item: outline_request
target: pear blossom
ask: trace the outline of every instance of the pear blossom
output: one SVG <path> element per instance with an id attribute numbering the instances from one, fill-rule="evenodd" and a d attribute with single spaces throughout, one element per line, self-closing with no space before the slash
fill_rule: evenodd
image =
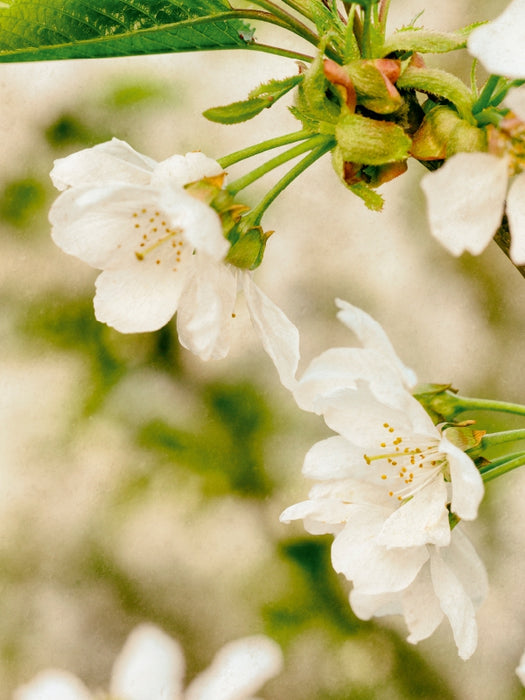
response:
<path id="1" fill-rule="evenodd" d="M 61 192 L 50 211 L 53 241 L 64 251 L 103 271 L 96 280 L 95 311 L 96 318 L 124 333 L 154 331 L 165 325 L 177 311 L 177 329 L 181 344 L 204 360 L 223 358 L 229 351 L 237 292 L 243 290 L 252 322 L 286 386 L 292 386 L 298 361 L 298 331 L 286 316 L 254 283 L 250 273 L 227 264 L 224 260 L 230 246 L 224 235 L 220 217 L 214 209 L 190 194 L 185 185 L 207 178 L 221 185 L 225 175 L 220 165 L 200 152 L 172 156 L 159 163 L 137 152 L 123 141 L 113 139 L 56 161 L 50 177 Z"/>
<path id="2" fill-rule="evenodd" d="M 513 0 L 496 19 L 473 30 L 468 39 L 467 46 L 470 53 L 480 61 L 489 73 L 519 79 L 525 77 L 525 57 L 523 49 L 525 42 L 525 0 Z"/>
<path id="3" fill-rule="evenodd" d="M 183 682 L 185 668 L 184 655 L 179 644 L 154 625 L 142 624 L 132 631 L 113 667 L 108 697 L 127 700 L 254 700 L 253 695 L 265 682 L 279 673 L 283 664 L 281 648 L 272 640 L 262 635 L 243 638 L 226 644 L 218 653 L 209 668 L 197 676 L 184 691 Z M 31 681 L 14 692 L 14 700 L 91 700 L 100 695 L 92 695 L 83 683 L 67 672 L 50 669 L 40 673 Z"/>

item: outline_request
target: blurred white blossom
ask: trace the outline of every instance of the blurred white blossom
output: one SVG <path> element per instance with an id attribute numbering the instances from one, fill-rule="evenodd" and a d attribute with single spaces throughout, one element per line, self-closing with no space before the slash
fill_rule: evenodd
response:
<path id="1" fill-rule="evenodd" d="M 520 661 L 518 667 L 515 669 L 518 676 L 522 684 L 525 686 L 525 652 L 521 655 Z"/>
<path id="2" fill-rule="evenodd" d="M 177 329 L 181 344 L 205 360 L 223 358 L 229 351 L 236 299 L 239 288 L 243 289 L 252 322 L 286 386 L 292 386 L 299 356 L 298 331 L 282 311 L 253 283 L 250 273 L 223 262 L 229 248 L 218 213 L 184 189 L 185 185 L 206 178 L 216 178 L 220 183 L 225 175 L 218 163 L 199 152 L 173 156 L 159 163 L 135 151 L 125 142 L 114 139 L 56 161 L 50 176 L 56 187 L 63 191 L 50 209 L 53 241 L 64 251 L 103 271 L 96 280 L 95 311 L 96 318 L 124 333 L 154 331 L 165 325 L 177 311 Z"/>
<path id="3" fill-rule="evenodd" d="M 518 79 L 525 77 L 525 53 L 523 49 L 525 42 L 525 0 L 513 0 L 496 19 L 473 30 L 468 39 L 468 51 L 480 61 L 489 73 Z"/>
<path id="4" fill-rule="evenodd" d="M 253 695 L 265 682 L 279 673 L 282 667 L 282 652 L 276 643 L 262 635 L 243 638 L 226 644 L 218 653 L 209 668 L 195 678 L 184 691 L 183 686 L 185 667 L 184 657 L 181 646 L 158 628 L 150 624 L 142 624 L 132 631 L 113 667 L 109 691 L 109 696 L 121 700 L 251 700 Z M 80 681 L 68 673 L 58 670 L 48 670 L 40 673 L 31 681 L 15 691 L 14 700 L 89 700 L 94 697 Z"/>
<path id="5" fill-rule="evenodd" d="M 503 215 L 506 211 L 511 234 L 510 257 L 515 264 L 525 264 L 525 173 L 521 173 L 512 178 L 509 186 L 509 162 L 507 158 L 484 152 L 456 153 L 439 169 L 424 175 L 420 184 L 427 198 L 428 215 L 431 231 L 435 238 L 453 254 L 457 256 L 467 251 L 474 255 L 480 254 L 492 239 L 501 223 Z"/>

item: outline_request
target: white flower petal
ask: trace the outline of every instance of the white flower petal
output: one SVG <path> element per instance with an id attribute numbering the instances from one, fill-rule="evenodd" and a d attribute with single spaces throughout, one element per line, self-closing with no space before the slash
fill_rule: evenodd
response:
<path id="1" fill-rule="evenodd" d="M 299 360 L 299 334 L 297 329 L 280 308 L 267 297 L 253 281 L 249 273 L 242 273 L 243 288 L 248 308 L 252 322 L 261 340 L 265 350 L 272 360 L 277 370 L 282 384 L 290 390 L 294 388 L 296 384 L 295 376 Z"/>
<path id="2" fill-rule="evenodd" d="M 149 185 L 152 173 L 157 164 L 154 160 L 137 152 L 125 142 L 114 138 L 112 140 L 80 151 L 63 158 L 55 160 L 53 169 L 50 175 L 54 185 L 58 190 L 63 190 L 69 187 L 79 187 L 87 185 L 98 186 L 105 182 L 116 182 Z"/>
<path id="3" fill-rule="evenodd" d="M 525 54 L 523 50 L 525 43 L 525 0 L 513 0 L 495 20 L 473 30 L 468 39 L 467 47 L 470 54 L 478 59 L 489 73 L 505 76 L 511 78 L 525 78 Z"/>
<path id="4" fill-rule="evenodd" d="M 262 635 L 258 635 L 237 640 L 225 645 L 216 655 L 210 667 L 195 678 L 186 691 L 185 700 L 247 700 L 265 683 L 281 671 L 283 663 L 281 648 L 272 640 Z"/>
<path id="5" fill-rule="evenodd" d="M 450 442 L 447 438 L 443 437 L 440 443 L 440 451 L 447 455 L 452 485 L 452 491 L 451 510 L 461 518 L 467 520 L 472 520 L 477 517 L 478 507 L 483 497 L 484 489 L 482 478 L 477 468 L 468 455 Z"/>
<path id="6" fill-rule="evenodd" d="M 302 470 L 303 475 L 310 479 L 323 480 L 341 479 L 347 477 L 351 477 L 355 479 L 366 478 L 368 465 L 364 459 L 362 449 L 353 445 L 340 436 L 333 436 L 327 439 L 315 443 L 306 454 Z"/>
<path id="7" fill-rule="evenodd" d="M 183 288 L 191 271 L 184 266 L 177 272 L 164 268 L 160 269 L 144 266 L 138 275 L 136 267 L 121 269 L 111 269 L 103 271 L 96 280 L 96 292 L 94 304 L 96 318 L 123 333 L 138 333 L 158 330 L 168 322 L 176 311 Z"/>
<path id="8" fill-rule="evenodd" d="M 336 537 L 332 546 L 332 562 L 335 570 L 343 574 L 354 583 L 355 587 L 368 594 L 378 594 L 399 591 L 407 587 L 414 579 L 418 572 L 429 556 L 426 547 L 411 547 L 388 550 L 376 541 L 385 519 L 385 509 L 364 505 L 351 505 L 349 509 L 351 516 L 343 529 Z"/>
<path id="9" fill-rule="evenodd" d="M 325 403 L 324 399 L 333 391 L 347 388 L 356 390 L 359 382 L 367 382 L 372 392 L 379 400 L 391 405 L 397 405 L 404 400 L 401 396 L 407 393 L 397 371 L 384 356 L 373 350 L 365 350 L 361 348 L 345 348 L 332 348 L 322 353 L 311 362 L 303 374 L 294 392 L 294 396 L 299 406 L 304 410 L 322 413 Z"/>
<path id="10" fill-rule="evenodd" d="M 525 265 L 525 173 L 522 173 L 515 177 L 510 187 L 507 197 L 507 213 L 511 235 L 510 256 L 513 262 L 518 265 Z"/>
<path id="11" fill-rule="evenodd" d="M 289 523 L 295 520 L 302 519 L 305 530 L 312 534 L 335 534 L 342 529 L 342 525 L 346 520 L 348 516 L 349 505 L 341 502 L 341 500 L 325 498 L 327 499 L 315 499 L 301 502 L 288 507 L 280 516 L 280 521 L 284 523 Z"/>
<path id="12" fill-rule="evenodd" d="M 181 188 L 185 185 L 202 179 L 205 177 L 214 177 L 222 174 L 223 170 L 219 164 L 214 160 L 208 157 L 201 152 L 197 151 L 188 153 L 184 156 L 177 154 L 172 156 L 157 164 L 152 175 L 152 184 L 163 186 L 168 184 Z"/>
<path id="13" fill-rule="evenodd" d="M 380 324 L 367 313 L 343 300 L 336 298 L 336 304 L 340 310 L 337 314 L 338 319 L 354 332 L 364 347 L 374 350 L 385 357 L 391 365 L 397 369 L 407 389 L 411 389 L 417 384 L 417 378 L 414 372 L 403 364 L 394 349 L 393 345 Z"/>
<path id="14" fill-rule="evenodd" d="M 136 264 L 135 251 L 139 249 L 143 229 L 135 229 L 137 212 L 146 209 L 153 212 L 159 207 L 157 191 L 147 187 L 128 185 L 113 185 L 104 187 L 85 187 L 68 190 L 60 195 L 50 209 L 49 218 L 52 225 L 52 239 L 63 251 L 80 259 L 96 268 L 102 268 L 125 262 L 124 255 L 129 260 L 128 264 Z"/>
<path id="15" fill-rule="evenodd" d="M 160 194 L 159 202 L 162 210 L 166 212 L 172 226 L 183 230 L 184 237 L 196 250 L 206 253 L 217 260 L 222 260 L 228 252 L 230 245 L 224 236 L 220 217 L 211 207 L 196 199 L 183 190 L 173 187 L 169 187 L 159 190 Z"/>
<path id="16" fill-rule="evenodd" d="M 525 86 L 511 88 L 505 97 L 504 106 L 510 108 L 521 121 L 525 121 Z"/>
<path id="17" fill-rule="evenodd" d="M 461 523 L 454 528 L 450 546 L 440 550 L 441 556 L 449 568 L 453 570 L 475 607 L 479 607 L 488 595 L 489 586 L 487 573 L 483 563 L 472 544 L 463 531 Z"/>
<path id="18" fill-rule="evenodd" d="M 475 651 L 477 644 L 477 627 L 474 607 L 472 602 L 454 572 L 443 560 L 438 548 L 433 548 L 430 560 L 431 573 L 433 586 L 442 610 L 448 618 L 452 628 L 454 639 L 458 648 L 458 654 L 464 660 L 468 659 Z"/>
<path id="19" fill-rule="evenodd" d="M 446 505 L 447 499 L 447 489 L 443 478 L 440 474 L 429 484 L 419 491 L 407 502 L 403 504 L 387 518 L 377 538 L 377 542 L 388 547 L 408 547 L 419 546 L 431 543 L 441 546 L 447 546 L 450 541 L 450 527 Z"/>
<path id="20" fill-rule="evenodd" d="M 181 297 L 177 314 L 177 328 L 180 343 L 203 360 L 225 358 L 230 347 L 232 315 L 237 293 L 236 273 L 230 268 L 203 254 L 196 254 L 194 262 L 194 272 Z"/>
<path id="21" fill-rule="evenodd" d="M 374 595 L 370 595 L 354 588 L 351 592 L 349 598 L 351 607 L 358 618 L 365 620 L 369 620 L 375 616 L 379 617 L 389 615 L 399 614 L 403 611 L 401 603 L 401 593 L 386 593 Z"/>
<path id="22" fill-rule="evenodd" d="M 143 624 L 134 629 L 127 640 L 113 667 L 110 689 L 111 694 L 124 700 L 182 700 L 182 683 L 185 667 L 183 652 L 177 642 L 153 625 Z"/>
<path id="23" fill-rule="evenodd" d="M 430 636 L 440 624 L 444 616 L 438 599 L 435 594 L 430 574 L 430 567 L 425 565 L 414 581 L 401 595 L 403 613 L 409 631 L 408 642 L 414 644 Z"/>
<path id="24" fill-rule="evenodd" d="M 492 238 L 500 224 L 503 214 L 508 175 L 506 160 L 487 153 L 459 153 L 448 159 L 442 167 L 422 177 L 421 186 L 427 199 L 430 228 L 434 237 L 452 253 L 457 256 L 467 251 L 474 255 L 481 253 Z"/>
<path id="25" fill-rule="evenodd" d="M 330 428 L 340 434 L 355 446 L 361 446 L 365 454 L 369 447 L 376 451 L 385 436 L 385 423 L 395 428 L 396 434 L 411 436 L 413 432 L 413 427 L 409 416 L 403 411 L 390 407 L 379 401 L 368 391 L 364 389 L 357 391 L 343 389 L 333 393 L 327 397 L 324 412 L 325 421 Z"/>
<path id="26" fill-rule="evenodd" d="M 13 700 L 91 700 L 92 697 L 85 686 L 73 675 L 65 671 L 50 669 L 41 672 L 34 677 L 29 683 L 22 686 L 15 691 Z"/>

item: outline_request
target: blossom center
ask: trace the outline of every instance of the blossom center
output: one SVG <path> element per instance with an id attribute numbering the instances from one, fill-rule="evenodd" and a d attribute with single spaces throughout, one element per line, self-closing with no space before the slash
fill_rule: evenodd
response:
<path id="1" fill-rule="evenodd" d="M 363 457 L 368 465 L 374 470 L 374 477 L 378 478 L 388 489 L 388 495 L 402 501 L 412 496 L 445 470 L 448 463 L 446 457 L 439 449 L 439 438 L 416 436 L 407 437 L 399 434 L 394 427 L 385 422 L 381 425 L 386 437 L 380 442 L 378 454 L 364 454 Z"/>
<path id="2" fill-rule="evenodd" d="M 167 217 L 161 210 L 144 207 L 139 210 L 134 211 L 131 216 L 133 229 L 134 253 L 137 260 L 141 262 L 149 262 L 156 265 L 166 264 L 170 266 L 172 271 L 176 272 L 186 245 L 182 229 L 170 225 Z"/>

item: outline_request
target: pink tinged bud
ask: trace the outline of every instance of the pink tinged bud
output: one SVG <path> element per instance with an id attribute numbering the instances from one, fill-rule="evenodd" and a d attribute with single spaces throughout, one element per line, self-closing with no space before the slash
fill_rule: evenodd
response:
<path id="1" fill-rule="evenodd" d="M 343 67 L 339 65 L 330 59 L 325 59 L 323 65 L 324 73 L 327 79 L 333 84 L 342 87 L 344 91 L 344 96 L 345 102 L 351 113 L 355 112 L 357 98 L 355 89 L 352 81 L 350 77 Z"/>

